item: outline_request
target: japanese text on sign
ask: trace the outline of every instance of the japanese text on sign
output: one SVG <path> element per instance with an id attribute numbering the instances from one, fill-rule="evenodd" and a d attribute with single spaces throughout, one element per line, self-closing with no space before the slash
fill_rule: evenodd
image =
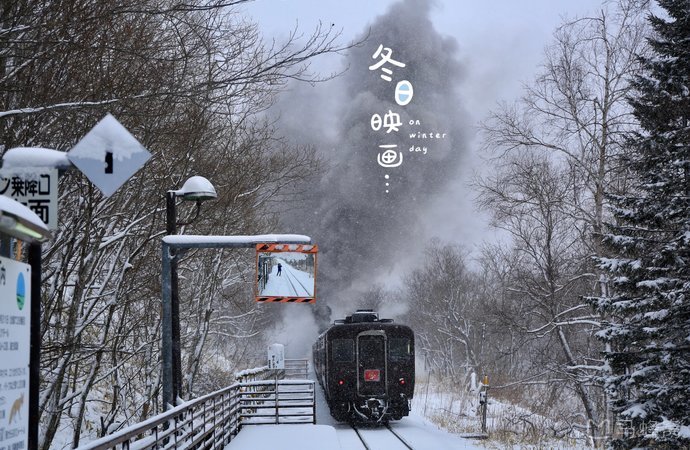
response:
<path id="1" fill-rule="evenodd" d="M 38 169 L 41 171 L 37 172 L 14 174 L 10 174 L 0 177 L 0 194 L 10 197 L 16 200 L 29 208 L 51 229 L 57 229 L 57 207 L 58 173 L 57 169 Z"/>

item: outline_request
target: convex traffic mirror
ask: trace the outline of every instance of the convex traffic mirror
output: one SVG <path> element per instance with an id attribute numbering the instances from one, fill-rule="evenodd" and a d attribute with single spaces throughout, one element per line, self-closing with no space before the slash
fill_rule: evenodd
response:
<path id="1" fill-rule="evenodd" d="M 316 287 L 316 260 L 318 249 L 316 245 L 293 244 L 257 244 L 256 250 L 256 279 L 255 294 L 257 302 L 313 303 L 315 299 Z"/>

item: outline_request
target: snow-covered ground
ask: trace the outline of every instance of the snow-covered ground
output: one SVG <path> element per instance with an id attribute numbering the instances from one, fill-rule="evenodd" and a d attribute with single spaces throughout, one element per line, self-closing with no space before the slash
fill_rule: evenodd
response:
<path id="1" fill-rule="evenodd" d="M 277 450 L 281 449 L 310 450 L 341 450 L 334 428 L 330 426 L 305 424 L 306 425 L 257 425 L 244 427 L 226 448 L 226 450 Z"/>
<path id="2" fill-rule="evenodd" d="M 391 428 L 417 450 L 435 450 L 439 449 L 460 450 L 472 450 L 481 448 L 469 440 L 442 430 L 413 411 L 411 415 L 395 422 L 391 422 Z M 331 425 L 335 430 L 342 450 L 364 449 L 355 432 L 348 424 L 337 422 L 330 414 L 321 386 L 317 383 L 316 387 L 317 411 L 317 424 Z M 400 445 L 390 431 L 383 427 L 360 429 L 368 445 L 374 450 L 380 449 L 385 450 L 393 449 L 392 445 Z M 316 379 L 312 373 L 312 379 Z"/>
<path id="3" fill-rule="evenodd" d="M 578 440 L 562 438 L 554 438 L 554 430 L 559 430 L 564 427 L 556 420 L 536 413 L 520 406 L 492 398 L 489 391 L 489 404 L 487 412 L 487 428 L 489 439 L 480 443 L 483 448 L 504 450 L 511 449 L 537 449 L 546 448 L 554 450 L 581 450 L 587 448 L 583 437 Z M 443 428 L 461 435 L 479 434 L 481 427 L 477 412 L 479 404 L 477 395 L 462 388 L 453 389 L 442 386 L 434 380 L 430 384 L 425 379 L 417 382 L 412 410 L 413 415 L 422 416 Z"/>
<path id="4" fill-rule="evenodd" d="M 226 449 L 231 450 L 251 449 L 320 450 L 359 450 L 365 448 L 356 433 L 350 425 L 336 421 L 330 414 L 321 386 L 316 383 L 316 425 L 284 425 L 272 426 L 262 425 L 245 427 Z M 455 434 L 446 432 L 422 417 L 415 406 L 419 402 L 413 402 L 413 410 L 411 415 L 399 421 L 391 422 L 391 428 L 411 446 L 417 450 L 478 450 L 483 448 L 478 443 Z M 361 436 L 372 450 L 392 450 L 406 448 L 386 427 L 360 427 Z M 309 378 L 316 379 L 313 370 Z"/>
<path id="5" fill-rule="evenodd" d="M 357 450 L 365 448 L 353 428 L 347 424 L 337 422 L 331 417 L 320 386 L 317 385 L 317 425 L 272 425 L 246 426 L 225 450 L 239 450 L 243 449 L 268 450 L 282 449 L 289 450 Z M 414 413 L 400 421 L 391 423 L 391 428 L 416 450 L 477 450 L 482 449 L 470 440 L 441 430 L 441 429 Z M 360 427 L 359 431 L 370 450 L 387 450 L 404 449 L 406 448 L 386 427 Z"/>

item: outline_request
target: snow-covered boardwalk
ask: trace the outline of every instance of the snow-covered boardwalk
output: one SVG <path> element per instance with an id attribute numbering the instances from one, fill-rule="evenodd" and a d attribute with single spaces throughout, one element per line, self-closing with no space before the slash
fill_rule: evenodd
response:
<path id="1" fill-rule="evenodd" d="M 321 388 L 317 383 L 315 388 L 317 405 L 316 412 L 317 425 L 265 425 L 245 426 L 226 448 L 226 450 L 241 450 L 245 449 L 260 450 L 365 450 L 368 446 L 369 450 L 395 450 L 408 448 L 385 427 L 360 427 L 358 430 L 362 438 L 358 437 L 357 433 L 350 425 L 338 422 L 331 417 Z M 479 450 L 483 447 L 474 444 L 471 440 L 446 432 L 431 424 L 413 411 L 411 415 L 391 424 L 391 429 L 397 434 L 411 447 L 416 450 Z M 366 442 L 366 446 L 362 443 L 362 439 Z"/>
<path id="2" fill-rule="evenodd" d="M 337 423 L 329 425 L 320 424 L 290 425 L 265 425 L 245 426 L 225 450 L 240 450 L 244 449 L 263 450 L 290 449 L 301 450 L 371 450 L 404 450 L 408 448 L 385 427 L 367 428 L 358 429 L 361 439 L 350 425 Z M 430 424 L 418 416 L 412 415 L 390 426 L 414 450 L 478 450 L 482 447 L 474 445 L 470 440 L 445 432 Z"/>

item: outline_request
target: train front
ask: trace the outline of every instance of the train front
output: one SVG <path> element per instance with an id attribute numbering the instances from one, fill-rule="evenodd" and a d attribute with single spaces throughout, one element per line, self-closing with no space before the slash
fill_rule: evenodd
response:
<path id="1" fill-rule="evenodd" d="M 409 408 L 414 389 L 414 335 L 409 327 L 392 323 L 388 320 L 379 320 L 375 313 L 358 317 L 356 312 L 341 324 L 333 326 L 327 333 L 328 363 L 327 395 L 332 414 L 337 420 L 346 421 L 384 422 L 393 419 L 398 420 L 409 414 Z"/>

